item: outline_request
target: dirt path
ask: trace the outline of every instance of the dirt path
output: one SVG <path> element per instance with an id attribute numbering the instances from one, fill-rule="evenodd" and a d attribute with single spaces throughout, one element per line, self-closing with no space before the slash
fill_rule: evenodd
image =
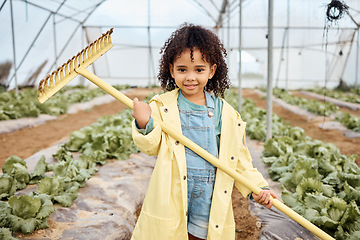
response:
<path id="1" fill-rule="evenodd" d="M 273 104 L 273 112 L 284 119 L 288 123 L 292 126 L 298 126 L 304 129 L 307 135 L 315 139 L 318 139 L 324 142 L 328 143 L 332 143 L 336 145 L 340 149 L 341 153 L 346 155 L 353 154 L 357 154 L 358 156 L 356 162 L 360 167 L 360 138 L 348 138 L 343 135 L 340 131 L 336 130 L 324 130 L 318 127 L 319 121 L 309 121 L 305 118 L 291 112 L 282 107 L 278 106 L 277 104 Z M 257 106 L 266 109 L 266 99 L 263 98 L 249 89 L 245 89 L 243 92 L 243 97 L 251 99 L 255 102 Z"/>
<path id="2" fill-rule="evenodd" d="M 98 118 L 108 115 L 112 115 L 117 113 L 126 108 L 126 106 L 115 99 L 113 102 L 93 107 L 92 110 L 80 111 L 75 114 L 68 114 L 62 115 L 56 120 L 46 122 L 45 124 L 30 128 L 25 128 L 14 132 L 2 134 L 0 136 L 1 149 L 0 152 L 0 166 L 2 166 L 7 158 L 12 155 L 18 156 L 24 159 L 32 155 L 42 149 L 44 149 L 54 145 L 65 138 L 68 138 L 71 132 L 78 130 L 93 123 L 97 122 Z M 125 94 L 130 98 L 138 97 L 140 99 L 144 99 L 153 90 L 145 89 L 136 89 Z"/>

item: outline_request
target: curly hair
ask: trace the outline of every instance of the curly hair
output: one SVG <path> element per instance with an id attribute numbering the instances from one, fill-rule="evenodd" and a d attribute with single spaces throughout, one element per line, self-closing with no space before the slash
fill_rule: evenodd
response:
<path id="1" fill-rule="evenodd" d="M 219 96 L 224 97 L 224 93 L 226 89 L 230 88 L 230 81 L 228 77 L 228 69 L 225 60 L 227 56 L 226 50 L 216 34 L 210 30 L 201 26 L 185 23 L 184 23 L 174 32 L 172 34 L 161 49 L 159 54 L 163 54 L 160 60 L 158 79 L 162 88 L 166 91 L 170 91 L 177 88 L 175 81 L 170 72 L 170 66 L 174 61 L 184 50 L 189 49 L 191 58 L 193 61 L 193 53 L 194 49 L 199 49 L 202 54 L 202 59 L 211 65 L 216 64 L 217 66 L 215 74 L 207 83 L 204 91 L 213 92 L 215 96 Z"/>

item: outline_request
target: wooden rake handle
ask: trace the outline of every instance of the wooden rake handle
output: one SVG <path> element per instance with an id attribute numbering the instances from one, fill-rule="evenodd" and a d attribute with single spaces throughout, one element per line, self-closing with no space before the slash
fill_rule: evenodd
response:
<path id="1" fill-rule="evenodd" d="M 112 28 L 80 52 L 66 63 L 50 74 L 44 79 L 40 81 L 38 90 L 39 92 L 39 102 L 43 103 L 79 74 L 83 76 L 132 109 L 133 109 L 133 101 L 91 72 L 86 69 L 86 68 L 95 61 L 112 47 L 111 36 L 113 30 Z M 209 162 L 258 195 L 262 189 L 253 184 L 236 171 L 226 166 L 221 165 L 218 159 L 180 133 L 176 132 L 173 128 L 161 120 L 153 116 L 152 116 L 155 121 L 159 123 L 163 131 L 167 133 L 167 134 L 192 150 Z M 333 238 L 313 224 L 295 212 L 277 199 L 272 199 L 273 205 L 285 214 L 324 240 L 332 240 Z"/>
<path id="2" fill-rule="evenodd" d="M 157 117 L 151 116 L 161 126 L 162 130 L 170 136 L 189 148 L 205 159 L 212 164 L 236 180 L 256 194 L 259 194 L 262 189 L 248 181 L 247 179 L 240 174 L 234 170 L 226 166 L 222 165 L 218 159 L 208 152 L 183 135 L 178 133 L 170 126 Z M 335 240 L 332 237 L 310 222 L 277 199 L 272 198 L 273 204 L 275 207 L 285 214 L 322 239 L 327 240 Z M 80 68 L 75 70 L 75 71 L 89 80 L 104 90 L 115 98 L 123 103 L 127 106 L 132 109 L 134 108 L 132 100 L 123 94 L 94 74 L 85 68 Z"/>

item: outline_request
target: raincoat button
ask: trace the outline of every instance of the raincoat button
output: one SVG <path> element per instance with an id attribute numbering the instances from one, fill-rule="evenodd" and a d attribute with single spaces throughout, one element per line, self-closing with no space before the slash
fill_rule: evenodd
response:
<path id="1" fill-rule="evenodd" d="M 241 126 L 241 123 L 238 123 L 238 126 Z"/>
<path id="2" fill-rule="evenodd" d="M 224 193 L 226 194 L 227 192 L 225 189 Z"/>
<path id="3" fill-rule="evenodd" d="M 186 180 L 186 176 L 184 176 L 183 179 Z"/>
<path id="4" fill-rule="evenodd" d="M 165 107 L 164 112 L 167 113 L 168 111 L 167 107 L 166 109 Z"/>
<path id="5" fill-rule="evenodd" d="M 215 227 L 218 228 L 220 226 L 216 225 Z"/>
<path id="6" fill-rule="evenodd" d="M 175 143 L 175 145 L 178 145 L 179 143 L 180 142 L 176 140 Z"/>
<path id="7" fill-rule="evenodd" d="M 232 155 L 231 160 L 234 160 L 234 157 Z"/>

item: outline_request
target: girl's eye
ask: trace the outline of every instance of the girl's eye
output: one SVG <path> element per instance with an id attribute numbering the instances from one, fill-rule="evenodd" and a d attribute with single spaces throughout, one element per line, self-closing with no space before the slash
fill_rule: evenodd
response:
<path id="1" fill-rule="evenodd" d="M 180 72 L 184 72 L 187 71 L 183 68 L 179 68 L 178 71 Z"/>
<path id="2" fill-rule="evenodd" d="M 198 69 L 195 71 L 199 72 L 199 73 L 204 71 L 204 69 Z"/>

